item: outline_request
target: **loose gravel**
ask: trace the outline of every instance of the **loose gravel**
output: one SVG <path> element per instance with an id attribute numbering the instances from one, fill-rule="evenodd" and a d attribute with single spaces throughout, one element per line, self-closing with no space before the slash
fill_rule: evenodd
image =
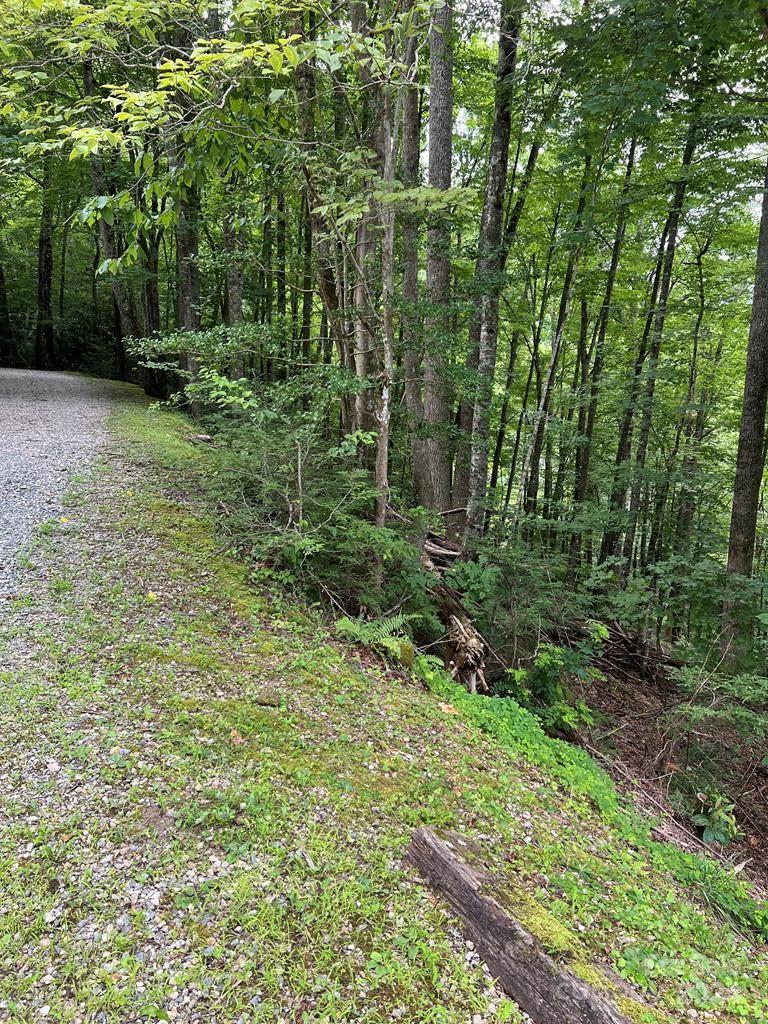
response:
<path id="1" fill-rule="evenodd" d="M 13 595 L 17 576 L 15 563 L 19 551 L 27 544 L 35 527 L 44 521 L 61 513 L 61 499 L 70 475 L 88 463 L 105 439 L 105 421 L 120 384 L 66 373 L 11 369 L 0 369 L 0 504 L 0 601 Z"/>

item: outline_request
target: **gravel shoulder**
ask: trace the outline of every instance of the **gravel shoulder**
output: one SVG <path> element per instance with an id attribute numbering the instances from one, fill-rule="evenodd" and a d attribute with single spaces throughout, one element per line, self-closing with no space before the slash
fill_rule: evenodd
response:
<path id="1" fill-rule="evenodd" d="M 106 419 L 117 397 L 125 394 L 125 385 L 67 373 L 12 369 L 0 369 L 0 495 L 0 599 L 13 593 L 17 575 L 15 563 L 18 552 L 28 543 L 34 529 L 47 519 L 60 515 L 63 495 L 70 475 L 87 465 L 106 439 Z"/>

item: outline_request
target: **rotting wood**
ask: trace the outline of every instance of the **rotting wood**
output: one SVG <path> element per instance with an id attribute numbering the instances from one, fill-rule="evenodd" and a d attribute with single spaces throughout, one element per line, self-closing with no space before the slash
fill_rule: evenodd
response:
<path id="1" fill-rule="evenodd" d="M 421 828 L 415 832 L 406 856 L 432 890 L 444 899 L 463 922 L 465 935 L 471 941 L 501 987 L 536 1024 L 630 1024 L 629 1019 L 619 1012 L 606 995 L 593 988 L 546 953 L 540 942 L 507 913 L 495 899 L 483 892 L 489 880 L 485 871 L 467 863 L 451 843 L 437 836 L 431 829 Z"/>
<path id="2" fill-rule="evenodd" d="M 429 590 L 438 603 L 441 618 L 446 628 L 449 653 L 448 662 L 452 677 L 463 684 L 470 693 L 489 693 L 485 672 L 486 642 L 473 623 L 459 596 L 443 579 L 443 573 L 462 556 L 462 549 L 446 539 L 429 532 L 422 545 L 422 565 L 436 580 Z"/>

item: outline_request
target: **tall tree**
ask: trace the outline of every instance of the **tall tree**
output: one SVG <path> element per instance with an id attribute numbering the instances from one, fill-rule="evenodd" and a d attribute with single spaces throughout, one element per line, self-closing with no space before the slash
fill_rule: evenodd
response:
<path id="1" fill-rule="evenodd" d="M 498 337 L 499 302 L 503 284 L 502 275 L 504 262 L 502 239 L 511 129 L 511 109 L 520 23 L 518 0 L 502 0 L 500 17 L 498 62 L 495 90 L 495 106 L 488 161 L 475 276 L 480 292 L 478 299 L 478 340 L 477 385 L 473 408 L 467 529 L 470 534 L 480 535 L 484 523 L 488 465 L 488 437 Z"/>
<path id="2" fill-rule="evenodd" d="M 423 412 L 425 428 L 424 451 L 429 491 L 419 495 L 422 504 L 440 511 L 449 510 L 451 498 L 451 465 L 448 432 L 450 417 L 449 384 L 446 371 L 445 349 L 449 335 L 450 316 L 447 307 L 450 300 L 451 238 L 450 221 L 446 210 L 442 209 L 431 216 L 427 235 L 426 297 L 429 313 L 425 328 Z M 429 35 L 430 62 L 428 184 L 434 190 L 444 193 L 451 188 L 453 143 L 453 0 L 447 0 L 434 10 Z"/>
<path id="3" fill-rule="evenodd" d="M 752 573 L 759 499 L 766 456 L 765 444 L 766 406 L 768 399 L 768 166 L 766 164 L 757 252 L 751 320 L 748 341 L 746 371 L 733 492 L 733 502 L 728 546 L 727 571 L 729 575 L 748 577 Z"/>
<path id="4" fill-rule="evenodd" d="M 43 163 L 41 182 L 41 208 L 38 238 L 37 261 L 37 307 L 35 337 L 34 360 L 36 369 L 48 369 L 52 364 L 54 357 L 53 280 L 53 201 L 51 173 L 51 157 L 46 157 Z"/>

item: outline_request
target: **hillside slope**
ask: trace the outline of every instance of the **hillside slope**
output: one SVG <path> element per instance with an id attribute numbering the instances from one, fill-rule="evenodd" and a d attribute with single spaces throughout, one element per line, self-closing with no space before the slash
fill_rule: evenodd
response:
<path id="1" fill-rule="evenodd" d="M 115 416 L 109 455 L 72 489 L 68 514 L 42 528 L 0 638 L 0 1019 L 16 1021 L 345 1022 L 520 1021 L 518 1009 L 497 991 L 453 921 L 402 862 L 410 835 L 419 824 L 451 829 L 474 841 L 503 882 L 520 917 L 554 954 L 589 979 L 600 962 L 614 968 L 646 999 L 646 1021 L 768 1021 L 768 913 L 718 866 L 652 840 L 651 827 L 623 806 L 608 778 L 579 750 L 545 737 L 534 719 L 511 702 L 469 696 L 428 664 L 412 680 L 337 642 L 316 611 L 294 605 L 268 581 L 222 551 L 202 484 L 211 452 L 187 440 L 193 429 L 183 417 L 149 410 L 137 393 Z"/>

